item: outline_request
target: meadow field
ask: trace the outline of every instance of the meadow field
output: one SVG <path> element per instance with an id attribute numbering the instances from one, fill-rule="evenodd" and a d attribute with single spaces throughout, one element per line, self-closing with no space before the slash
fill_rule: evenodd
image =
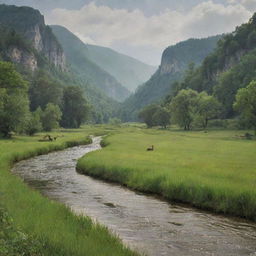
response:
<path id="1" fill-rule="evenodd" d="M 39 134 L 33 137 L 21 136 L 15 136 L 11 139 L 6 140 L 0 139 L 0 255 L 8 256 L 11 255 L 65 255 L 69 256 L 74 255 L 107 256 L 111 255 L 124 256 L 138 255 L 125 247 L 118 238 L 110 234 L 107 228 L 101 226 L 95 223 L 89 218 L 74 215 L 66 206 L 43 197 L 40 193 L 31 189 L 19 178 L 11 174 L 10 170 L 14 162 L 34 156 L 80 144 L 88 144 L 91 140 L 88 135 L 93 134 L 98 135 L 102 134 L 102 128 L 98 127 L 86 127 L 86 128 L 75 130 L 59 130 L 49 134 L 53 137 L 59 136 L 56 142 L 38 142 L 45 134 Z"/>
<path id="2" fill-rule="evenodd" d="M 179 202 L 187 203 L 194 206 L 212 211 L 241 217 L 256 221 L 256 140 L 247 140 L 241 137 L 247 131 L 191 131 L 187 132 L 176 130 L 143 129 L 139 127 L 119 129 L 110 136 L 105 137 L 102 144 L 106 146 L 100 151 L 90 153 L 78 161 L 77 168 L 79 172 L 122 184 L 136 190 L 160 195 L 169 200 Z M 155 147 L 155 151 L 145 151 L 151 144 Z"/>

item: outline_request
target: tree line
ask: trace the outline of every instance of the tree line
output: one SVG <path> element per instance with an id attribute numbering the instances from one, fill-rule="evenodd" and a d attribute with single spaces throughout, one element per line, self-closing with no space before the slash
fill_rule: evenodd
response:
<path id="1" fill-rule="evenodd" d="M 77 86 L 64 86 L 50 78 L 44 71 L 40 71 L 33 77 L 32 81 L 28 81 L 23 78 L 21 74 L 16 71 L 14 65 L 8 62 L 0 62 L 0 134 L 5 137 L 10 137 L 12 132 L 23 133 L 30 135 L 32 135 L 40 131 L 49 131 L 60 126 L 60 125 L 65 128 L 77 128 L 88 119 L 90 107 L 83 95 L 83 90 Z"/>
<path id="2" fill-rule="evenodd" d="M 210 120 L 222 117 L 224 109 L 223 105 L 213 95 L 209 95 L 204 91 L 200 93 L 191 89 L 183 89 L 178 92 L 176 96 L 169 98 L 165 104 L 160 105 L 154 104 L 146 106 L 139 114 L 139 117 L 146 123 L 148 127 L 161 126 L 164 128 L 172 122 L 173 124 L 177 124 L 185 130 L 189 130 L 193 127 L 200 127 L 206 129 Z M 241 122 L 246 125 L 247 128 L 253 128 L 256 135 L 256 81 L 252 80 L 247 87 L 239 89 L 235 97 L 233 105 L 233 110 L 240 114 L 239 118 Z"/>

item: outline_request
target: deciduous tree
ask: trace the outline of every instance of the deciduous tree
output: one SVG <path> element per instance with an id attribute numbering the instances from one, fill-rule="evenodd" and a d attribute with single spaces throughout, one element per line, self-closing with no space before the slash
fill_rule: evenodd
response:
<path id="1" fill-rule="evenodd" d="M 0 62 L 0 132 L 3 136 L 8 137 L 12 131 L 17 131 L 21 130 L 24 125 L 27 116 L 29 112 L 29 103 L 27 94 L 28 88 L 28 84 L 23 79 L 19 73 L 15 71 L 14 67 L 11 63 L 5 62 Z"/>
<path id="2" fill-rule="evenodd" d="M 243 118 L 249 122 L 254 129 L 255 131 L 255 136 L 256 134 L 256 81 L 252 81 L 246 88 L 239 89 L 238 92 L 236 96 L 236 100 L 234 104 L 234 109 L 242 114 Z"/>

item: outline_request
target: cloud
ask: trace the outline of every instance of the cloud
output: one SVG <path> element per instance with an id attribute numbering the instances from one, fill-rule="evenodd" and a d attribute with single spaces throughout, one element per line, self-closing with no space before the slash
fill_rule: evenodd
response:
<path id="1" fill-rule="evenodd" d="M 159 62 L 160 56 L 156 59 L 156 53 L 160 55 L 163 49 L 168 46 L 191 37 L 204 37 L 233 31 L 236 26 L 247 21 L 252 15 L 252 10 L 247 8 L 255 3 L 255 0 L 227 0 L 229 4 L 218 4 L 211 1 L 203 2 L 186 11 L 180 11 L 168 9 L 158 14 L 147 16 L 139 9 L 132 10 L 112 8 L 107 6 L 90 3 L 77 10 L 55 9 L 46 17 L 49 24 L 63 25 L 72 31 L 87 43 L 92 43 L 115 48 L 127 54 L 134 55 L 132 49 L 134 49 L 134 53 L 145 48 L 144 59 L 142 54 L 140 54 L 142 60 L 149 61 L 150 53 L 147 49 L 151 49 L 152 55 L 151 63 Z"/>
<path id="2" fill-rule="evenodd" d="M 256 0 L 226 0 L 228 4 L 238 4 L 243 6 L 248 10 L 252 12 L 255 12 L 256 10 Z"/>

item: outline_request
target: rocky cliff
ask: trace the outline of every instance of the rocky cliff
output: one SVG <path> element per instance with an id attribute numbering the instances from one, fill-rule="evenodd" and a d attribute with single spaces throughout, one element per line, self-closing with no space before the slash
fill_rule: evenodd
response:
<path id="1" fill-rule="evenodd" d="M 32 47 L 38 51 L 42 55 L 47 58 L 49 62 L 63 71 L 66 67 L 65 60 L 65 56 L 61 46 L 52 32 L 51 28 L 45 25 L 44 17 L 38 11 L 28 7 L 20 7 L 4 5 L 0 5 L 0 25 L 8 27 L 12 29 L 20 35 L 27 39 L 29 43 L 31 43 Z M 31 62 L 30 69 L 33 70 L 37 67 L 36 61 L 31 61 L 34 59 L 33 55 L 28 56 L 28 53 L 22 53 L 22 48 L 15 48 L 11 49 L 9 53 L 10 57 L 19 62 L 25 61 L 23 65 L 29 65 Z"/>
<path id="2" fill-rule="evenodd" d="M 212 52 L 217 45 L 217 41 L 222 37 L 220 36 L 211 37 L 202 39 L 190 39 L 169 47 L 164 50 L 162 57 L 161 64 L 158 69 L 152 77 L 144 84 L 139 87 L 136 92 L 125 101 L 123 107 L 122 112 L 125 117 L 123 120 L 128 121 L 137 119 L 137 112 L 142 108 L 149 104 L 160 101 L 171 92 L 172 86 L 173 83 L 181 78 L 185 71 L 188 67 L 190 63 L 194 63 L 197 67 L 204 59 L 207 56 Z"/>

